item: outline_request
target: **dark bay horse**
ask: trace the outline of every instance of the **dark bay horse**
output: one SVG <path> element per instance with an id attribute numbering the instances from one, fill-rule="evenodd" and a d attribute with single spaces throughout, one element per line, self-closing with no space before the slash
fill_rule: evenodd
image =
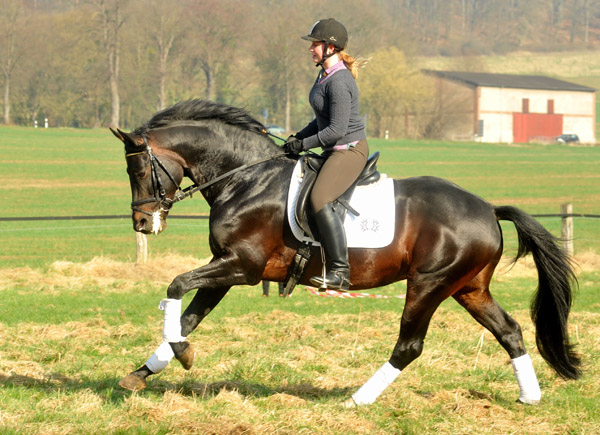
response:
<path id="1" fill-rule="evenodd" d="M 190 178 L 210 205 L 209 242 L 213 257 L 209 264 L 176 277 L 167 289 L 167 298 L 160 303 L 165 315 L 162 344 L 144 365 L 121 380 L 122 387 L 137 390 L 146 387 L 146 378 L 162 370 L 174 355 L 189 370 L 194 354 L 186 338 L 234 285 L 255 285 L 262 280 L 281 282 L 285 280 L 294 255 L 300 244 L 292 234 L 285 214 L 289 180 L 297 159 L 286 155 L 265 133 L 262 125 L 240 109 L 201 100 L 189 100 L 157 113 L 147 123 L 130 133 L 112 131 L 125 144 L 127 167 L 131 185 L 134 231 L 157 234 L 165 229 L 167 216 L 173 202 L 182 197 L 179 185 L 184 177 Z M 569 341 L 567 323 L 575 278 L 570 261 L 553 236 L 530 216 L 514 207 L 493 205 L 448 181 L 433 176 L 394 180 L 396 211 L 395 235 L 391 244 L 380 249 L 349 249 L 352 289 L 368 289 L 407 279 L 407 291 L 399 337 L 390 358 L 348 403 L 361 405 L 371 403 L 404 368 L 421 354 L 430 319 L 443 300 L 452 297 L 493 334 L 510 357 L 520 389 L 520 402 L 537 404 L 541 395 L 531 361 L 526 352 L 520 327 L 491 296 L 489 284 L 503 251 L 503 239 L 498 220 L 513 221 L 520 245 L 515 260 L 531 252 L 538 271 L 539 284 L 531 306 L 531 316 L 535 325 L 537 346 L 542 357 L 562 378 L 575 379 L 580 376 L 580 360 Z M 321 269 L 320 253 L 317 246 L 299 283 L 309 285 L 308 277 L 319 274 Z M 192 289 L 198 289 L 189 305 L 181 315 L 181 298 Z"/>

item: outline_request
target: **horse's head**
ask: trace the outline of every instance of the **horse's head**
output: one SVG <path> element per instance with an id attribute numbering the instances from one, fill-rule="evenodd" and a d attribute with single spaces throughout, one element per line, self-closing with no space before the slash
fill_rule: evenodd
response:
<path id="1" fill-rule="evenodd" d="M 147 234 L 151 233 L 158 234 L 166 228 L 166 219 L 176 193 L 183 178 L 183 167 L 174 154 L 157 146 L 151 147 L 152 140 L 143 135 L 129 134 L 119 130 L 110 129 L 114 135 L 124 143 L 127 166 L 127 172 L 129 176 L 132 195 L 132 200 L 131 204 L 133 225 L 135 231 Z"/>

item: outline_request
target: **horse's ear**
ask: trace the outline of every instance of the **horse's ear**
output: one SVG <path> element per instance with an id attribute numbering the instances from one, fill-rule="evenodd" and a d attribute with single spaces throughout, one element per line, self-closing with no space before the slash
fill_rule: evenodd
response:
<path id="1" fill-rule="evenodd" d="M 127 146 L 134 147 L 139 147 L 143 145 L 138 144 L 135 139 L 134 136 L 121 130 L 117 128 L 117 129 L 110 128 L 111 132 L 124 143 L 127 148 Z"/>
<path id="2" fill-rule="evenodd" d="M 121 133 L 121 131 L 117 129 L 116 130 L 110 127 L 109 128 L 110 130 L 113 134 L 115 136 L 120 140 L 123 142 L 125 142 L 125 140 Z"/>

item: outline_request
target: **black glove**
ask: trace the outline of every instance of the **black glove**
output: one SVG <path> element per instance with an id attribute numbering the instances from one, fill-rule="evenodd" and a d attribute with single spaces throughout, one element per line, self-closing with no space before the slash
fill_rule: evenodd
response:
<path id="1" fill-rule="evenodd" d="M 302 139 L 298 139 L 298 138 L 294 136 L 290 136 L 283 145 L 283 149 L 285 153 L 294 155 L 298 155 L 300 152 L 304 151 Z"/>

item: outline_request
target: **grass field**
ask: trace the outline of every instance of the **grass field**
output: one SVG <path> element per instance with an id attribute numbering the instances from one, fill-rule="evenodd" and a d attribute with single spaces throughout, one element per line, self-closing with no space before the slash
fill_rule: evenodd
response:
<path id="1" fill-rule="evenodd" d="M 424 352 L 371 407 L 349 410 L 339 406 L 388 358 L 397 337 L 403 299 L 340 299 L 315 296 L 299 287 L 291 299 L 263 298 L 257 286 L 234 289 L 189 338 L 198 353 L 194 367 L 187 373 L 175 362 L 149 382 L 149 388 L 139 393 L 124 392 L 116 385 L 121 377 L 144 362 L 160 342 L 163 315 L 156 307 L 172 277 L 198 266 L 208 257 L 206 221 L 170 220 L 166 233 L 150 238 L 150 262 L 145 266 L 134 266 L 135 240 L 129 220 L 0 222 L 3 249 L 0 256 L 0 432 L 25 434 L 130 433 L 299 434 L 473 433 L 600 434 L 600 364 L 600 296 L 600 231 L 597 219 L 575 219 L 575 245 L 580 287 L 570 320 L 570 333 L 584 359 L 585 378 L 570 383 L 557 378 L 538 355 L 527 305 L 537 282 L 531 261 L 521 262 L 509 272 L 503 265 L 493 281 L 493 295 L 520 323 L 544 394 L 541 406 L 529 407 L 515 403 L 519 391 L 507 356 L 495 340 L 453 301 L 446 301 L 433 317 Z M 598 214 L 600 147 L 521 146 L 372 140 L 370 149 L 381 151 L 380 170 L 395 178 L 425 174 L 446 177 L 496 204 L 516 205 L 531 213 L 558 213 L 561 202 L 572 202 L 577 213 Z M 128 214 L 130 194 L 121 145 L 108 131 L 52 130 L 0 128 L 0 184 L 5 206 L 1 217 Z M 203 200 L 179 202 L 173 214 L 200 214 L 209 211 Z M 387 297 L 404 294 L 403 283 L 375 290 Z M 546 218 L 539 220 L 556 235 L 560 234 L 560 218 Z M 509 256 L 515 249 L 511 225 L 504 228 Z"/>
<path id="2" fill-rule="evenodd" d="M 381 151 L 380 170 L 394 177 L 433 175 L 447 178 L 491 202 L 500 205 L 515 205 L 532 214 L 559 213 L 561 203 L 572 202 L 576 213 L 598 214 L 600 147 L 576 147 L 531 145 L 515 146 L 487 144 L 371 140 L 371 151 Z M 91 131 L 62 129 L 58 130 L 3 128 L 0 132 L 0 148 L 3 156 L 0 162 L 0 185 L 5 206 L 0 217 L 37 216 L 124 215 L 129 213 L 130 192 L 121 143 L 106 130 Z M 84 262 L 101 255 L 129 262 L 135 255 L 135 239 L 129 218 L 121 220 L 0 222 L 0 233 L 3 239 L 3 250 L 0 254 L 0 265 L 45 267 L 57 259 Z M 207 220 L 170 220 L 168 232 L 149 240 L 151 253 L 176 252 L 201 258 L 209 256 L 207 241 Z M 575 222 L 575 247 L 577 251 L 600 250 L 600 227 L 597 219 L 578 218 Z M 204 200 L 198 198 L 178 203 L 171 214 L 207 214 L 209 209 Z M 560 218 L 542 218 L 541 222 L 556 235 L 560 235 Z M 508 248 L 514 241 L 512 225 L 504 225 Z"/>

